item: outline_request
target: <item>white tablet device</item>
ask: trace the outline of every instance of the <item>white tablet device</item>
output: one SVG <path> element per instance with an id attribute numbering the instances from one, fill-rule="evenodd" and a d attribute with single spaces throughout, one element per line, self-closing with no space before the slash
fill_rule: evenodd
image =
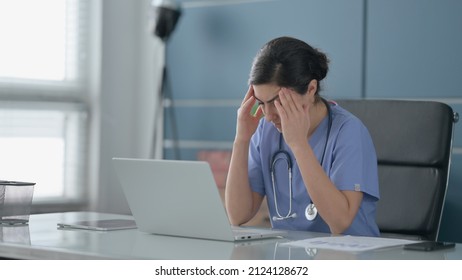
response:
<path id="1" fill-rule="evenodd" d="M 58 223 L 58 228 L 63 229 L 84 229 L 91 230 L 106 231 L 115 230 L 132 229 L 137 228 L 136 224 L 134 220 L 124 219 L 109 219 L 105 220 L 99 220 L 79 221 L 67 223 Z"/>

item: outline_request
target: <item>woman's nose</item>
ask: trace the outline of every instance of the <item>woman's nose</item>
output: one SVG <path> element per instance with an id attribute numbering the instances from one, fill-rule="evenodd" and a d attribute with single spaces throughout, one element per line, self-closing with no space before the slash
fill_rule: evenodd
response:
<path id="1" fill-rule="evenodd" d="M 268 121 L 274 121 L 277 116 L 277 111 L 274 105 L 272 104 L 265 104 L 264 107 L 265 105 L 263 112 L 264 110 L 265 119 Z"/>

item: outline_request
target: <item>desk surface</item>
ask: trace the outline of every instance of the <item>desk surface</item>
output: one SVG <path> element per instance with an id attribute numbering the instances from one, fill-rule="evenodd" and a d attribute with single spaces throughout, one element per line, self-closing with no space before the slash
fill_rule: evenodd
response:
<path id="1" fill-rule="evenodd" d="M 135 229 L 104 232 L 85 230 L 57 229 L 57 223 L 84 220 L 124 218 L 132 219 L 131 216 L 85 212 L 70 212 L 68 213 L 59 213 L 32 215 L 28 226 L 14 227 L 0 227 L 0 258 L 25 259 L 171 259 L 216 259 L 220 260 L 233 259 L 256 259 L 260 260 L 271 259 L 332 259 L 336 260 L 343 259 L 429 259 L 433 260 L 444 259 L 462 260 L 462 244 L 456 244 L 455 248 L 446 250 L 430 252 L 421 252 L 405 250 L 400 247 L 386 248 L 358 253 L 354 253 L 339 251 L 282 246 L 281 244 L 291 241 L 329 235 L 309 232 L 289 232 L 286 238 L 270 239 L 248 242 L 226 242 L 174 237 L 163 236 L 144 233 Z"/>

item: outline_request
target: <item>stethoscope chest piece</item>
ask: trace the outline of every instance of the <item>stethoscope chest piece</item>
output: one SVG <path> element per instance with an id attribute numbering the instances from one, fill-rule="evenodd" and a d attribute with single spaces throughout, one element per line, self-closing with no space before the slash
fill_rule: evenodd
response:
<path id="1" fill-rule="evenodd" d="M 311 203 L 306 207 L 305 212 L 305 216 L 307 220 L 312 221 L 316 218 L 317 214 L 317 210 L 316 206 L 312 203 Z"/>

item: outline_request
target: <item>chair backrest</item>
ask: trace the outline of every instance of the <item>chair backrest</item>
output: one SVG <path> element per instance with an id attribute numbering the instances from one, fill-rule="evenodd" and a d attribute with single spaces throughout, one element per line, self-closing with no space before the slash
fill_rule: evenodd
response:
<path id="1" fill-rule="evenodd" d="M 339 104 L 362 120 L 370 132 L 377 152 L 380 194 L 381 198 L 377 205 L 377 222 L 382 235 L 404 235 L 420 239 L 437 240 L 446 192 L 449 173 L 455 115 L 451 107 L 443 103 L 428 101 L 389 100 L 340 100 Z"/>

